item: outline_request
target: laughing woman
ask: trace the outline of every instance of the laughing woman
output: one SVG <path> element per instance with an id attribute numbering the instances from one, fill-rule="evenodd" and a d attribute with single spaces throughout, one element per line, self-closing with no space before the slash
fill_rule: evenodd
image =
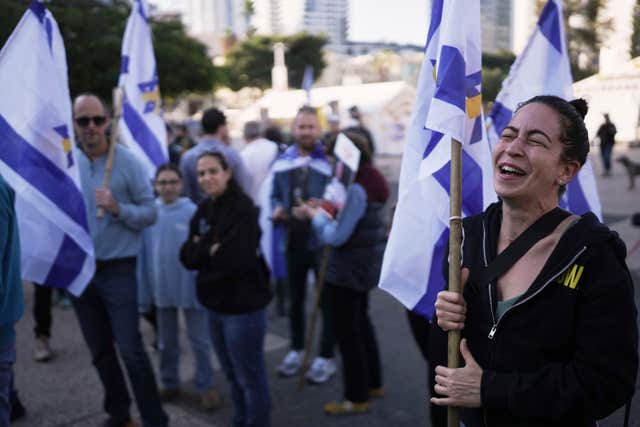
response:
<path id="1" fill-rule="evenodd" d="M 270 399 L 264 357 L 263 345 L 266 328 L 265 307 L 271 299 L 267 276 L 257 252 L 260 238 L 257 209 L 250 198 L 242 191 L 233 178 L 229 165 L 223 155 L 217 152 L 204 152 L 197 160 L 198 183 L 208 197 L 201 202 L 191 221 L 188 240 L 182 245 L 181 260 L 187 269 L 197 270 L 197 295 L 201 304 L 208 308 L 211 338 L 219 360 L 231 386 L 231 396 L 234 406 L 233 427 L 258 426 L 270 427 Z"/>
<path id="2" fill-rule="evenodd" d="M 599 222 L 593 213 L 577 216 L 558 208 L 559 198 L 585 162 L 589 149 L 589 142 L 584 120 L 588 107 L 583 99 L 570 102 L 553 96 L 537 96 L 520 106 L 502 133 L 493 153 L 494 187 L 501 201 L 488 207 L 484 213 L 464 220 L 463 271 L 463 295 L 446 291 L 439 293 L 436 303 L 437 324 L 444 330 L 461 330 L 463 338 L 460 348 L 466 367 L 454 369 L 436 367 L 435 404 L 469 408 L 461 412 L 466 427 L 487 426 L 575 426 L 594 427 L 596 420 L 606 417 L 629 400 L 634 391 L 638 366 L 636 313 L 633 284 L 625 262 L 625 248 L 618 235 Z"/>

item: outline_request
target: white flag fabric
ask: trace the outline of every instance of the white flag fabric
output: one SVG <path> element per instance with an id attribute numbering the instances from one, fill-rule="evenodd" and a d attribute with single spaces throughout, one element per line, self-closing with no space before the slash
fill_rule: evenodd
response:
<path id="1" fill-rule="evenodd" d="M 132 4 L 132 8 L 125 31 L 122 46 L 121 71 L 118 85 L 124 89 L 125 95 L 119 127 L 120 138 L 143 162 L 147 168 L 150 176 L 154 176 L 156 168 L 168 161 L 168 153 L 166 137 L 166 128 L 162 116 L 160 91 L 152 40 L 152 36 L 147 17 L 147 6 L 143 0 L 134 0 Z"/>
<path id="2" fill-rule="evenodd" d="M 572 84 L 573 83 L 563 24 L 562 2 L 557 0 L 549 0 L 542 11 L 535 29 L 522 53 L 518 56 L 502 86 L 490 114 L 490 125 L 488 131 L 491 147 L 495 146 L 504 127 L 508 124 L 519 104 L 537 95 L 554 95 L 569 100 L 573 98 Z M 601 206 L 591 161 L 588 159 L 576 178 L 568 184 L 566 192 L 561 201 L 561 206 L 577 214 L 581 214 L 592 211 L 601 219 Z"/>
<path id="3" fill-rule="evenodd" d="M 53 287 L 66 289 L 75 295 L 80 295 L 94 274 L 95 264 L 93 245 L 88 229 L 86 213 L 74 151 L 72 113 L 68 84 L 65 48 L 57 23 L 49 11 L 39 1 L 34 1 L 24 15 L 0 52 L 0 160 L 0 172 L 16 192 L 16 209 L 21 241 L 23 279 Z"/>
<path id="4" fill-rule="evenodd" d="M 384 258 L 379 286 L 391 294 L 407 307 L 428 318 L 433 315 L 433 307 L 437 293 L 445 287 L 442 269 L 448 243 L 450 210 L 449 203 L 451 137 L 462 142 L 462 212 L 464 216 L 477 214 L 496 199 L 492 181 L 491 153 L 484 129 L 480 96 L 481 68 L 480 0 L 434 0 L 424 57 L 418 84 L 418 92 L 401 166 L 398 201 Z"/>

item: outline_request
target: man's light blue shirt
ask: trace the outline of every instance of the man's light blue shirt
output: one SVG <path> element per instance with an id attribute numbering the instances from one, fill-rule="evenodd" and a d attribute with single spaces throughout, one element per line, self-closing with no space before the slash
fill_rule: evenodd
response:
<path id="1" fill-rule="evenodd" d="M 198 204 L 205 198 L 205 194 L 200 190 L 197 180 L 197 160 L 199 155 L 207 151 L 222 153 L 231 168 L 233 176 L 236 181 L 247 195 L 251 193 L 252 180 L 238 152 L 234 149 L 226 145 L 218 139 L 204 138 L 194 147 L 185 152 L 180 161 L 180 170 L 183 176 L 184 186 L 183 194 L 191 199 L 194 203 Z"/>
<path id="2" fill-rule="evenodd" d="M 129 149 L 119 144 L 115 148 L 113 165 L 109 188 L 119 207 L 119 215 L 116 217 L 105 211 L 102 218 L 98 220 L 94 189 L 103 188 L 103 182 L 107 153 L 92 162 L 82 151 L 78 150 L 78 161 L 81 181 L 86 208 L 89 228 L 94 245 L 96 260 L 104 260 L 137 256 L 140 250 L 142 230 L 156 221 L 156 210 L 151 183 L 146 170 L 142 164 Z"/>

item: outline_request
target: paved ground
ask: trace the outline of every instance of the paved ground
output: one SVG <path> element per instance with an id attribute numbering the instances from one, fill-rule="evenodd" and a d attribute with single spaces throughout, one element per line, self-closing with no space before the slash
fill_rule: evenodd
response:
<path id="1" fill-rule="evenodd" d="M 387 396 L 373 403 L 373 411 L 366 416 L 335 419 L 324 416 L 320 408 L 324 402 L 340 397 L 341 387 L 339 375 L 326 385 L 306 388 L 301 392 L 296 391 L 296 380 L 277 378 L 274 368 L 287 351 L 287 322 L 270 311 L 269 335 L 266 343 L 268 368 L 273 400 L 273 426 L 429 426 L 426 392 L 426 368 L 410 335 L 402 307 L 382 291 L 373 291 L 371 312 L 379 336 L 386 383 Z M 48 364 L 38 364 L 32 361 L 33 341 L 33 320 L 29 310 L 17 326 L 18 361 L 16 365 L 16 385 L 28 412 L 27 417 L 14 424 L 19 427 L 33 426 L 42 427 L 91 427 L 101 425 L 105 418 L 102 411 L 101 388 L 80 333 L 73 311 L 55 307 L 52 345 L 57 357 Z M 640 228 L 630 226 L 629 217 L 635 211 L 640 211 L 640 179 L 634 192 L 626 190 L 627 179 L 619 164 L 615 164 L 613 176 L 604 180 L 599 177 L 599 164 L 596 158 L 596 164 L 605 222 L 620 233 L 630 250 L 640 239 Z M 198 408 L 196 397 L 188 396 L 175 404 L 166 404 L 173 426 L 227 426 L 231 415 L 229 402 L 220 412 L 204 413 Z M 397 183 L 399 160 L 395 158 L 382 158 L 378 163 L 392 182 Z M 181 346 L 185 354 L 181 363 L 186 388 L 192 388 L 189 381 L 193 371 L 187 346 L 184 341 Z M 636 249 L 628 259 L 636 283 L 640 283 L 640 249 Z M 640 425 L 640 398 L 636 398 L 632 407 L 632 425 Z M 600 424 L 606 427 L 621 425 L 621 414 L 617 413 Z M 25 286 L 27 311 L 32 307 L 32 285 Z M 217 369 L 218 386 L 226 393 L 226 382 Z M 633 150 L 625 153 L 640 162 L 640 150 Z M 151 332 L 144 324 L 143 331 L 147 343 L 151 342 Z M 157 366 L 157 354 L 151 353 L 154 365 Z"/>

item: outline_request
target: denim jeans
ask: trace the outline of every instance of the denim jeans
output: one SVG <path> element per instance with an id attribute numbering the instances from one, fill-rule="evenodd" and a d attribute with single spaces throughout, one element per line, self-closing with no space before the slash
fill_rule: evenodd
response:
<path id="1" fill-rule="evenodd" d="M 209 328 L 207 310 L 201 309 L 186 308 L 181 310 L 184 314 L 188 337 L 190 342 L 195 365 L 195 382 L 197 389 L 201 393 L 213 387 L 213 371 L 211 363 Z M 160 357 L 160 373 L 162 385 L 169 390 L 179 388 L 180 382 L 178 369 L 180 353 L 178 327 L 179 309 L 174 307 L 157 308 L 157 314 Z"/>
<path id="2" fill-rule="evenodd" d="M 601 150 L 601 154 L 605 171 L 609 172 L 611 167 L 611 158 L 613 146 L 612 144 L 601 144 L 600 148 Z"/>
<path id="3" fill-rule="evenodd" d="M 10 392 L 12 385 L 13 372 L 12 367 L 16 359 L 15 336 L 10 343 L 0 348 L 0 427 L 8 427 L 10 423 L 11 404 L 10 399 Z"/>
<path id="4" fill-rule="evenodd" d="M 130 398 L 115 348 L 114 341 L 117 346 L 125 365 L 142 419 L 145 427 L 165 427 L 168 423 L 168 418 L 161 405 L 154 375 L 150 361 L 144 349 L 138 325 L 138 315 L 135 259 L 122 261 L 98 268 L 91 282 L 80 297 L 71 299 L 83 334 L 93 358 L 93 363 L 97 370 L 105 391 L 104 408 L 114 422 L 128 420 L 129 414 Z"/>
<path id="5" fill-rule="evenodd" d="M 212 310 L 208 310 L 209 316 L 211 338 L 219 360 L 231 387 L 231 396 L 234 406 L 233 427 L 267 427 L 271 426 L 270 413 L 271 404 L 265 364 L 263 345 L 266 331 L 266 318 L 265 309 L 257 311 L 245 314 L 231 315 L 218 313 Z"/>

